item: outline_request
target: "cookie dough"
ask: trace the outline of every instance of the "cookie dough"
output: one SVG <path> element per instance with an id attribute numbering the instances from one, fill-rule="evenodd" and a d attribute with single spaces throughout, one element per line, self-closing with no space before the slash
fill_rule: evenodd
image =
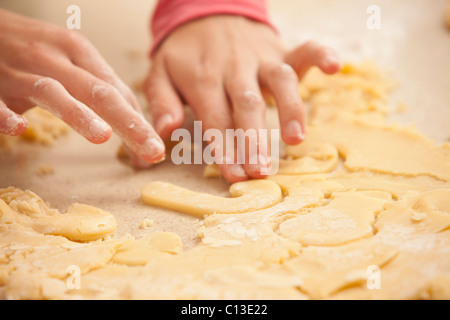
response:
<path id="1" fill-rule="evenodd" d="M 271 206 L 280 201 L 282 197 L 281 190 L 277 184 L 266 180 L 255 180 L 244 183 L 235 183 L 230 188 L 230 192 L 231 198 L 225 198 L 217 196 L 195 192 L 187 189 L 170 184 L 158 181 L 154 181 L 143 188 L 142 193 L 142 200 L 146 203 L 184 212 L 201 217 L 214 213 L 235 213 L 251 211 Z"/>
<path id="2" fill-rule="evenodd" d="M 332 145 L 328 143 L 314 142 L 308 139 L 296 147 L 288 146 L 286 148 L 287 159 L 280 159 L 279 174 L 301 174 L 331 172 L 339 165 L 339 157 L 337 149 Z"/>
<path id="3" fill-rule="evenodd" d="M 4 224 L 16 223 L 41 233 L 48 235 L 62 236 L 71 240 L 78 241 L 90 241 L 104 238 L 113 234 L 117 227 L 117 223 L 114 217 L 109 213 L 94 207 L 82 204 L 74 204 L 70 206 L 65 214 L 61 214 L 58 210 L 49 208 L 47 204 L 39 197 L 31 191 L 23 191 L 11 187 L 6 189 L 0 189 L 0 211 L 1 209 L 0 221 Z"/>
<path id="4" fill-rule="evenodd" d="M 229 196 L 219 196 L 188 189 L 161 181 L 153 181 L 142 189 L 142 202 L 150 206 L 157 206 L 202 218 L 197 231 L 200 243 L 192 248 L 184 250 L 179 236 L 153 227 L 141 238 L 115 237 L 116 222 L 112 215 L 98 208 L 75 203 L 66 213 L 60 213 L 32 192 L 11 188 L 0 190 L 0 296 L 12 299 L 450 299 L 450 156 L 448 144 L 438 144 L 426 138 L 415 129 L 387 123 L 389 112 L 389 94 L 396 84 L 371 64 L 346 64 L 338 74 L 331 76 L 324 75 L 317 69 L 311 69 L 300 85 L 300 92 L 309 109 L 306 140 L 298 146 L 288 146 L 278 174 L 263 179 L 236 183 L 229 188 Z M 211 177 L 221 175 L 212 170 L 204 174 Z"/>
<path id="5" fill-rule="evenodd" d="M 28 120 L 28 126 L 25 132 L 19 136 L 9 136 L 0 134 L 0 152 L 3 150 L 11 151 L 19 141 L 27 141 L 47 145 L 53 145 L 56 141 L 58 139 L 69 131 L 69 126 L 64 122 L 49 112 L 39 107 L 35 107 L 28 110 L 22 115 Z"/>
<path id="6" fill-rule="evenodd" d="M 331 200 L 327 205 L 316 208 L 307 213 L 301 214 L 297 217 L 289 219 L 279 225 L 279 229 L 280 235 L 299 242 L 304 245 L 316 245 L 320 246 L 329 245 L 337 245 L 344 244 L 352 240 L 370 236 L 373 235 L 373 225 L 375 221 L 375 217 L 391 199 L 391 194 L 378 191 L 348 191 L 334 193 Z"/>
<path id="7" fill-rule="evenodd" d="M 23 114 L 28 121 L 29 125 L 25 133 L 20 136 L 23 140 L 34 141 L 48 145 L 52 145 L 59 137 L 66 134 L 69 129 L 69 126 L 61 120 L 49 112 L 39 107 L 35 107 L 27 111 Z"/>

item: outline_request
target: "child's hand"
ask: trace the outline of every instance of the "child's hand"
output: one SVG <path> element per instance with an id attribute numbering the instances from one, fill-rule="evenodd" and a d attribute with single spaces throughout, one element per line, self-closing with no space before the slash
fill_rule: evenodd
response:
<path id="1" fill-rule="evenodd" d="M 340 63 L 333 51 L 316 43 L 309 42 L 290 52 L 286 51 L 274 31 L 266 25 L 237 16 L 211 16 L 184 24 L 173 31 L 164 41 L 155 53 L 153 63 L 145 85 L 145 89 L 157 133 L 164 139 L 169 138 L 173 130 L 179 127 L 183 121 L 183 102 L 189 104 L 202 124 L 204 130 L 212 128 L 219 129 L 225 138 L 225 129 L 263 129 L 265 125 L 265 103 L 262 93 L 262 89 L 273 95 L 278 106 L 282 139 L 289 144 L 296 144 L 302 141 L 304 136 L 305 116 L 298 88 L 298 81 L 311 66 L 318 66 L 323 72 L 331 74 L 339 70 Z M 222 175 L 231 182 L 261 177 L 261 164 L 248 164 L 253 155 L 247 155 L 245 166 L 235 165 L 220 165 Z M 258 156 L 268 156 L 263 147 Z"/>
<path id="2" fill-rule="evenodd" d="M 19 114 L 37 105 L 46 109 L 62 119 L 88 140 L 94 143 L 103 143 L 109 139 L 113 129 L 133 152 L 133 159 L 138 160 L 137 154 L 148 162 L 156 162 L 164 157 L 165 152 L 163 143 L 151 126 L 141 114 L 137 100 L 131 91 L 118 77 L 93 46 L 83 37 L 76 33 L 42 22 L 26 18 L 0 9 L 0 133 L 11 135 L 18 135 L 24 132 L 27 126 L 26 119 Z"/>

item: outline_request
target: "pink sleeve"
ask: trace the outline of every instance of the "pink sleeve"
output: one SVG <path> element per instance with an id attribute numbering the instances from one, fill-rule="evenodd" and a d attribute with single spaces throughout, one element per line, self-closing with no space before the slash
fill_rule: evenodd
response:
<path id="1" fill-rule="evenodd" d="M 267 11 L 266 0 L 159 0 L 151 21 L 151 28 L 153 36 L 153 42 L 151 50 L 151 55 L 168 34 L 177 27 L 182 24 L 195 19 L 216 14 L 228 14 L 244 16 L 251 19 L 264 23 L 275 29 L 269 20 Z"/>

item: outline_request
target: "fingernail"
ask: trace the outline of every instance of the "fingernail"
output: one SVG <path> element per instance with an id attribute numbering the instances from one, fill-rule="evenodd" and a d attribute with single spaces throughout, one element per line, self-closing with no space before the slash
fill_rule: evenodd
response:
<path id="1" fill-rule="evenodd" d="M 271 162 L 270 158 L 265 155 L 261 154 L 257 154 L 250 156 L 249 161 L 249 162 L 246 168 L 248 173 L 253 177 L 258 176 L 265 176 L 270 170 Z"/>
<path id="2" fill-rule="evenodd" d="M 16 135 L 18 130 L 20 126 L 26 123 L 26 119 L 23 117 L 16 114 L 11 114 L 6 120 L 5 122 L 4 133 L 8 135 Z"/>
<path id="3" fill-rule="evenodd" d="M 92 136 L 94 139 L 99 140 L 104 137 L 104 136 L 109 134 L 110 130 L 110 126 L 106 123 L 103 121 L 93 118 L 89 124 L 89 132 Z"/>
<path id="4" fill-rule="evenodd" d="M 295 120 L 291 120 L 285 127 L 285 136 L 289 138 L 293 138 L 303 140 L 305 139 L 305 135 L 302 131 L 302 128 L 299 122 Z"/>
<path id="5" fill-rule="evenodd" d="M 323 63 L 324 67 L 336 66 L 340 66 L 340 60 L 334 55 L 328 55 L 325 59 Z"/>
<path id="6" fill-rule="evenodd" d="M 168 125 L 172 124 L 174 120 L 172 115 L 170 114 L 166 114 L 159 118 L 156 124 L 155 129 L 158 134 L 162 132 Z"/>
<path id="7" fill-rule="evenodd" d="M 235 164 L 230 167 L 230 173 L 234 176 L 242 178 L 247 177 L 247 176 L 244 169 L 241 165 L 237 164 Z"/>
<path id="8" fill-rule="evenodd" d="M 165 151 L 165 147 L 163 142 L 159 139 L 154 137 L 149 137 L 146 141 L 143 146 L 142 150 L 142 154 L 147 158 L 154 162 L 156 158 L 157 160 L 158 158 L 157 162 L 164 160 Z M 164 156 L 160 159 L 161 155 Z"/>

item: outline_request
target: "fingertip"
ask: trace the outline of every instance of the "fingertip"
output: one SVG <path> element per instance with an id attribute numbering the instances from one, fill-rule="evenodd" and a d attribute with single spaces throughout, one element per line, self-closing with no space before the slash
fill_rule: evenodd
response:
<path id="1" fill-rule="evenodd" d="M 282 127 L 282 137 L 284 142 L 290 145 L 294 145 L 302 142 L 305 138 L 305 133 L 299 121 L 294 120 L 290 120 L 286 125 Z"/>
<path id="2" fill-rule="evenodd" d="M 158 118 L 155 122 L 155 130 L 162 140 L 166 140 L 170 138 L 172 132 L 178 128 L 180 128 L 183 122 L 183 115 L 174 116 L 173 114 L 167 113 Z"/>
<path id="3" fill-rule="evenodd" d="M 283 141 L 288 145 L 296 145 L 302 143 L 304 140 L 305 139 L 304 136 L 299 136 L 295 137 L 287 137 L 283 138 Z"/>
<path id="4" fill-rule="evenodd" d="M 221 165 L 220 168 L 221 171 L 223 176 L 228 182 L 233 183 L 244 181 L 248 180 L 249 178 L 245 171 L 244 167 L 238 164 L 233 164 L 231 165 Z"/>
<path id="5" fill-rule="evenodd" d="M 321 62 L 320 66 L 319 66 L 322 71 L 327 74 L 333 74 L 337 72 L 341 69 L 342 65 L 340 59 L 333 53 L 329 53 L 331 54 L 326 55 L 324 59 Z"/>
<path id="6" fill-rule="evenodd" d="M 97 144 L 101 144 L 104 143 L 110 139 L 112 135 L 112 129 L 107 123 L 102 120 L 94 118 L 90 121 L 88 131 L 83 133 L 81 132 L 90 142 Z"/>
<path id="7" fill-rule="evenodd" d="M 13 136 L 14 135 L 22 135 L 27 130 L 28 126 L 28 120 L 24 117 L 20 115 L 17 116 L 21 119 L 20 120 L 17 124 L 15 128 Z"/>
<path id="8" fill-rule="evenodd" d="M 130 143 L 132 144 L 123 143 L 122 148 L 123 152 L 119 152 L 119 157 L 126 159 L 126 163 L 137 169 L 144 169 L 148 168 L 157 163 L 162 162 L 165 158 L 165 148 L 164 144 L 160 145 L 157 138 L 149 138 L 143 145 L 139 146 L 136 144 Z"/>
<path id="9" fill-rule="evenodd" d="M 4 123 L 0 125 L 0 133 L 2 133 L 11 136 L 17 136 L 23 134 L 26 130 L 28 126 L 28 123 L 27 119 L 23 116 L 13 113 L 12 113 L 5 119 Z"/>
<path id="10" fill-rule="evenodd" d="M 142 146 L 138 147 L 137 150 L 138 155 L 140 155 L 142 159 L 152 164 L 162 162 L 165 158 L 166 153 L 165 146 L 162 140 L 158 137 L 149 137 Z"/>

